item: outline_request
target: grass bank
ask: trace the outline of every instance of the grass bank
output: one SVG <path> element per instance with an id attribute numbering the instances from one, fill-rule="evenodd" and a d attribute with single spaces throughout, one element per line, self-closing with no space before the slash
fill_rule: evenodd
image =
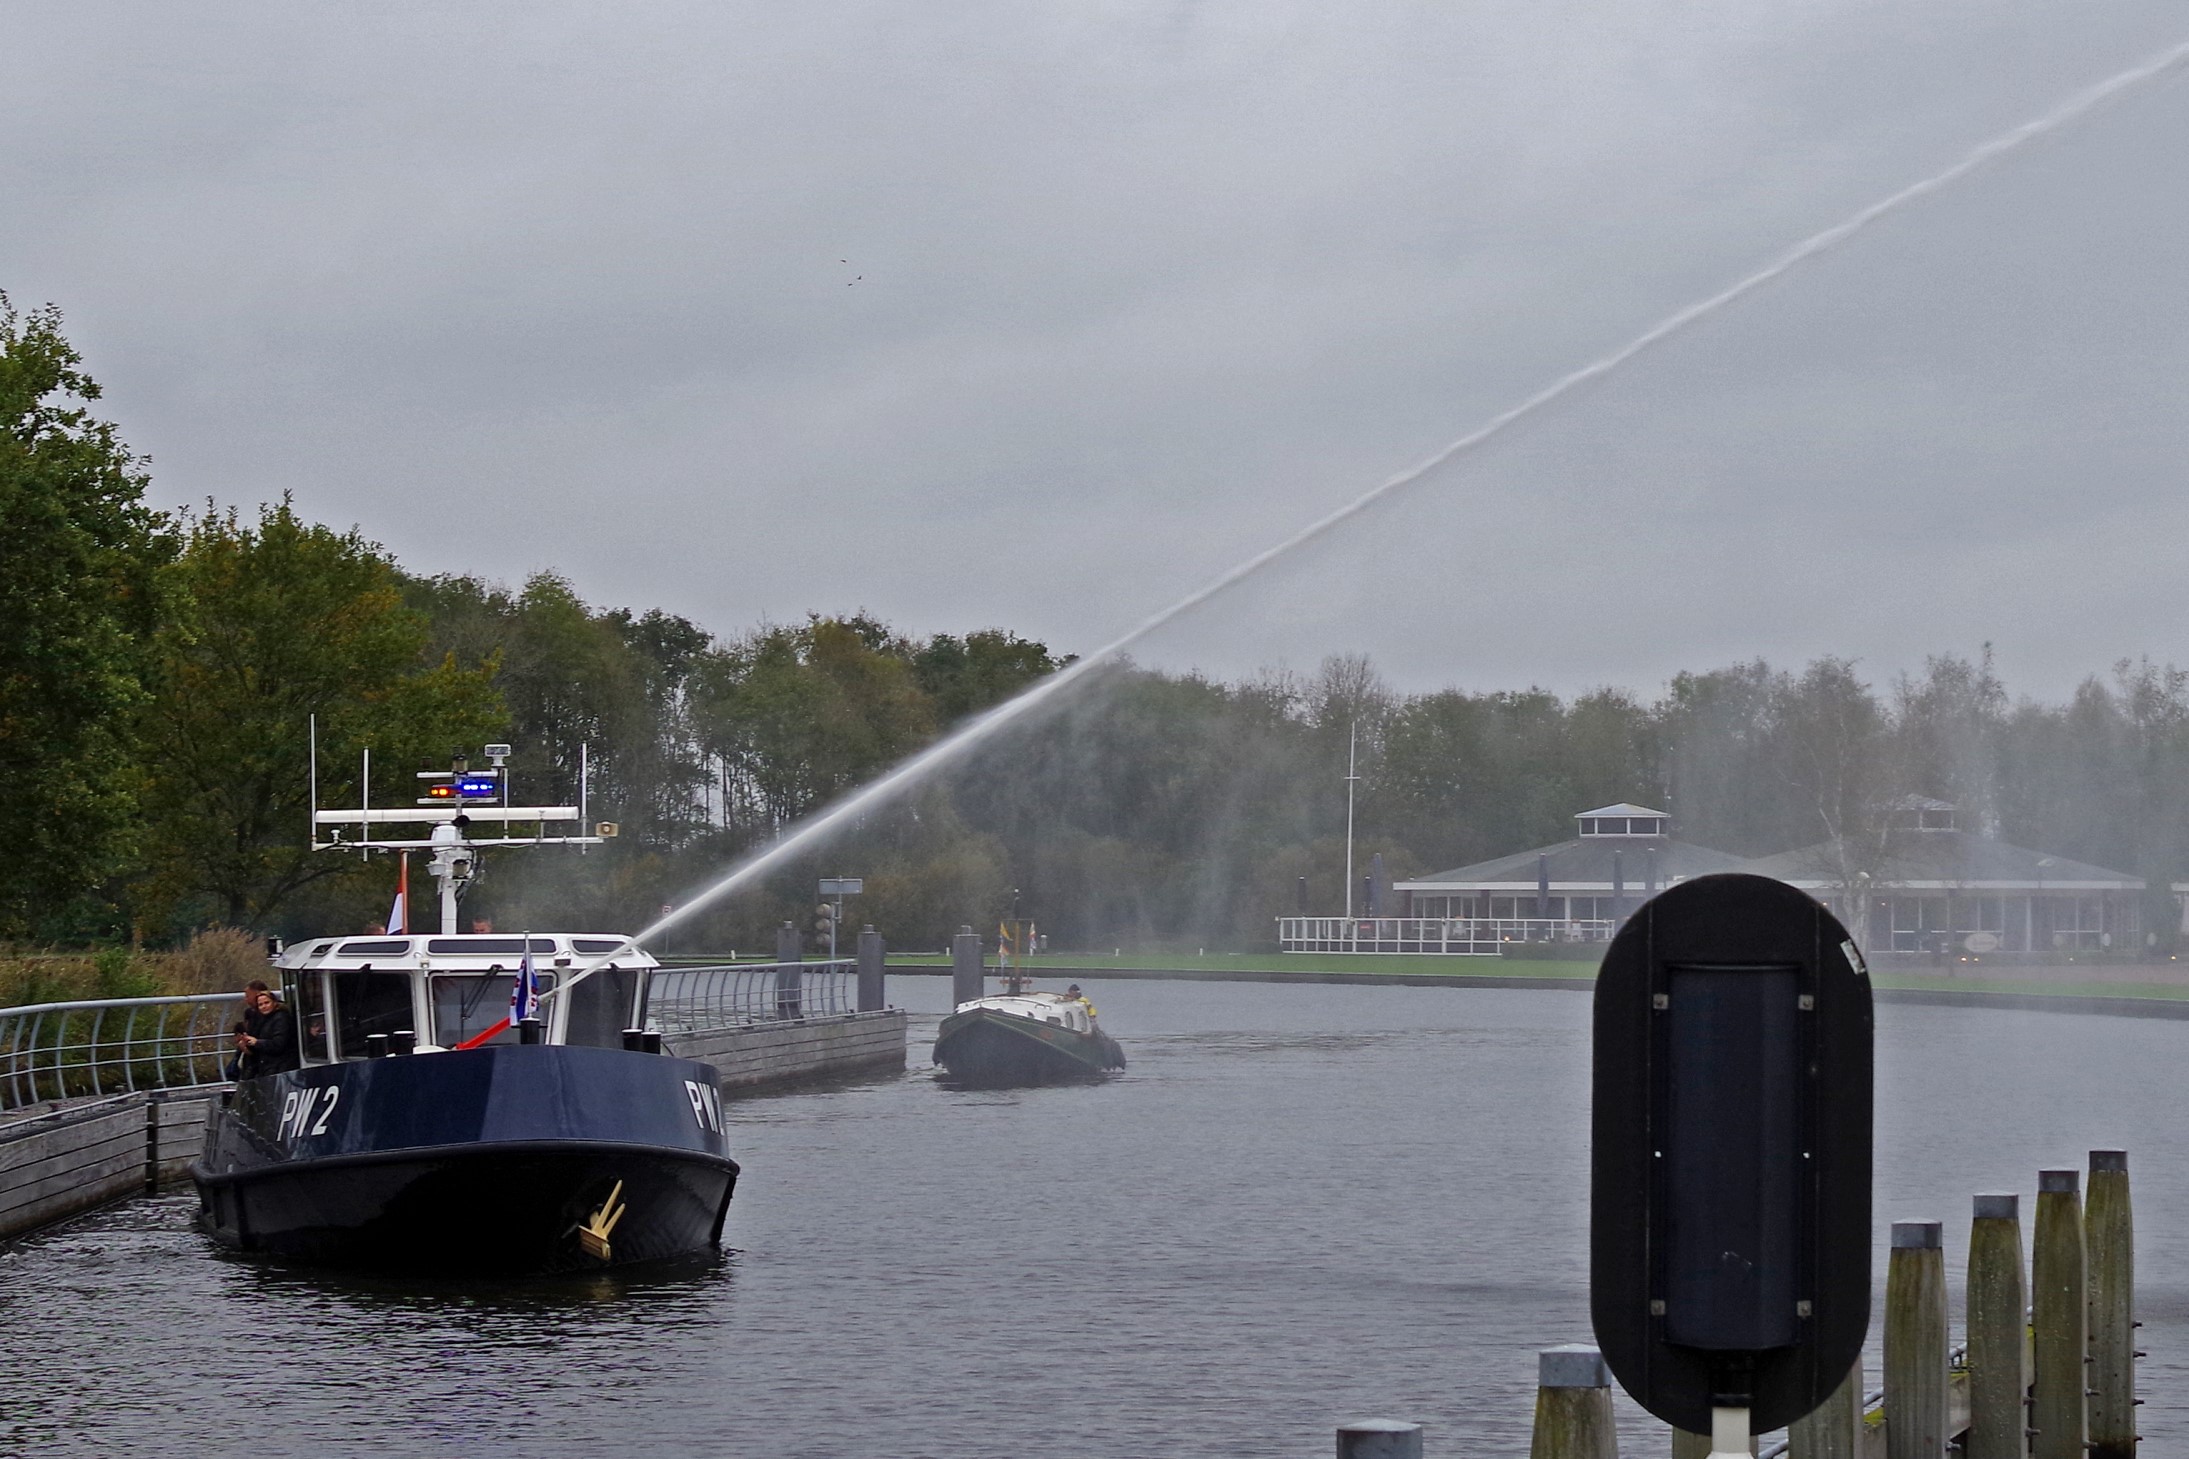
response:
<path id="1" fill-rule="evenodd" d="M 0 1008 L 44 1003 L 236 991 L 251 979 L 267 979 L 267 960 L 260 940 L 238 929 L 214 929 L 199 933 L 180 951 L 149 952 L 118 946 L 88 951 L 0 948 Z"/>
<path id="2" fill-rule="evenodd" d="M 1448 982 L 1456 986 L 1492 982 L 1504 986 L 1538 980 L 1565 984 L 1593 982 L 1598 961 L 1536 957 L 1469 957 L 1384 954 L 1330 955 L 1235 953 L 1079 953 L 1054 950 L 1027 965 L 1034 977 L 1105 975 L 1255 981 L 1382 982 L 1400 980 L 1416 985 Z M 2067 966 L 2018 968 L 2011 976 L 1873 968 L 1872 985 L 1881 991 L 2037 1000 L 2123 999 L 2189 1003 L 2189 970 L 2171 982 L 2147 966 L 2079 963 Z M 947 954 L 890 954 L 892 971 L 945 970 L 951 964 Z"/>
<path id="3" fill-rule="evenodd" d="M 1052 950 L 1029 961 L 1028 970 L 1036 977 L 1074 973 L 1177 973 L 1218 978 L 1227 973 L 1323 976 L 1334 974 L 1430 976 L 1462 981 L 1492 977 L 1503 979 L 1540 977 L 1551 979 L 1594 978 L 1597 962 L 1542 959 L 1391 954 L 1332 955 L 1243 953 L 1085 953 Z M 892 954 L 887 959 L 892 970 L 910 971 L 951 966 L 948 954 Z"/>

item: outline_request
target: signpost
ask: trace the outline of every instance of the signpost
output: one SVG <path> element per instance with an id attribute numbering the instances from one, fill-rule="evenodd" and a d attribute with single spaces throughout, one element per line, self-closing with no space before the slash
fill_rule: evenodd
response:
<path id="1" fill-rule="evenodd" d="M 842 898 L 847 895 L 857 895 L 863 893 L 863 878 L 854 877 L 820 878 L 817 893 L 829 903 L 821 909 L 816 919 L 816 931 L 827 939 L 830 960 L 837 957 L 837 933 L 842 921 Z"/>
<path id="2" fill-rule="evenodd" d="M 1767 878 L 1731 873 L 1687 880 L 1642 905 L 1609 946 L 1595 991 L 1590 1303 L 1598 1342 L 1615 1377 L 1646 1410 L 1680 1429 L 1713 1436 L 1712 1455 L 1747 1455 L 1751 1435 L 1783 1426 L 1821 1406 L 1858 1360 L 1869 1323 L 1873 1029 L 1871 991 L 1858 949 L 1831 912 L 1800 891 Z"/>

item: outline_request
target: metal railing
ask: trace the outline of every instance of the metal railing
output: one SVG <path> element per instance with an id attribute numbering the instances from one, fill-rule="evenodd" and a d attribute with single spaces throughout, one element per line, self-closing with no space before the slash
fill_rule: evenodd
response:
<path id="1" fill-rule="evenodd" d="M 1511 943 L 1608 942 L 1618 924 L 1607 920 L 1451 918 L 1283 917 L 1277 919 L 1281 952 L 1354 953 L 1415 953 L 1465 955 L 1498 955 Z"/>
<path id="2" fill-rule="evenodd" d="M 648 1006 L 648 1021 L 662 1033 L 688 1033 L 790 1019 L 846 1014 L 857 1011 L 857 963 L 853 958 L 833 961 L 662 968 L 653 974 Z"/>
<path id="3" fill-rule="evenodd" d="M 0 1110 L 77 1097 L 224 1083 L 224 1061 L 234 1052 L 230 1026 L 240 1019 L 240 999 L 235 993 L 61 1002 L 0 1009 Z"/>

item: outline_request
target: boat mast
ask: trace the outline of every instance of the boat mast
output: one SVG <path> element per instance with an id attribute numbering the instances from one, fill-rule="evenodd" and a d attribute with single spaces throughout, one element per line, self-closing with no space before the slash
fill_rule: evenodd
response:
<path id="1" fill-rule="evenodd" d="M 445 936 L 460 933 L 458 922 L 458 899 L 461 885 L 470 878 L 472 867 L 472 853 L 464 841 L 463 828 L 469 819 L 459 814 L 454 820 L 435 825 L 429 835 L 432 848 L 431 873 L 438 880 L 442 932 Z"/>

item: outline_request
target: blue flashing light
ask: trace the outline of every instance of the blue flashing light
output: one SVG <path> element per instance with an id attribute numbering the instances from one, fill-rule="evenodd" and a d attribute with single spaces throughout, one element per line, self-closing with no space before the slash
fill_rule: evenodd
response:
<path id="1" fill-rule="evenodd" d="M 500 787 L 497 778 L 483 776 L 461 776 L 454 781 L 457 794 L 466 799 L 492 798 L 499 795 Z"/>

